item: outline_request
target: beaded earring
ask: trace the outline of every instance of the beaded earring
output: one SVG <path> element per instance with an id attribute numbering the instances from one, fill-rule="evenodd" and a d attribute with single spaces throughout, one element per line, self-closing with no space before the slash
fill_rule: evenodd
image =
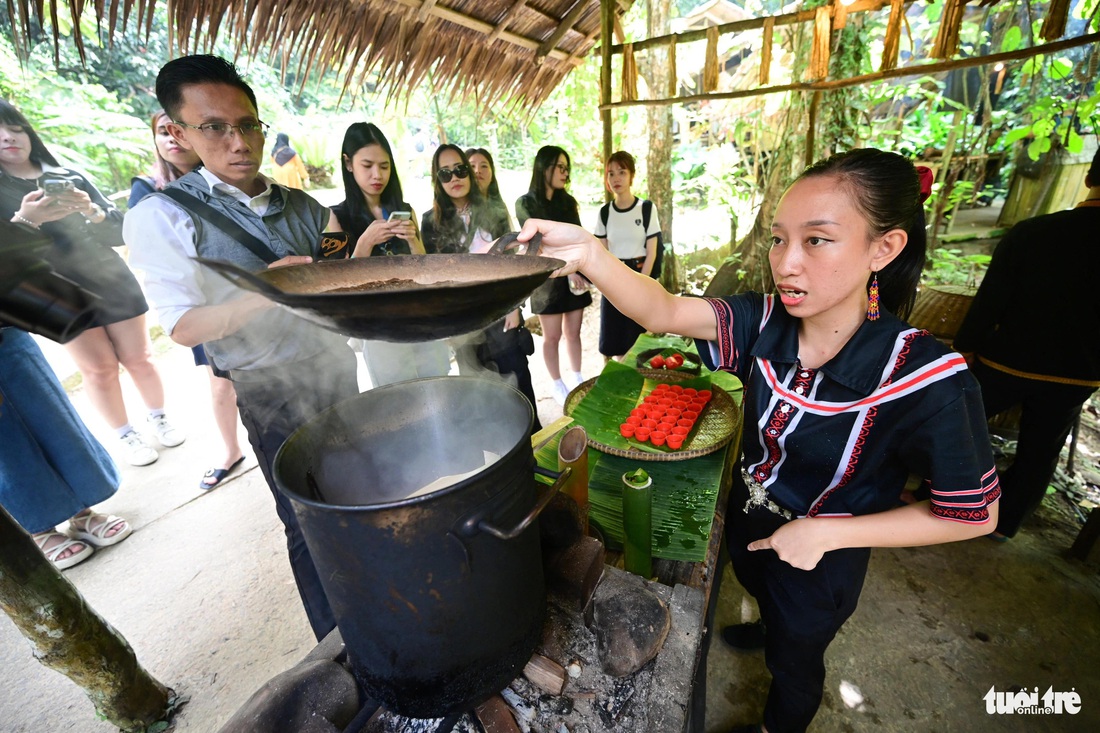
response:
<path id="1" fill-rule="evenodd" d="M 868 294 L 868 298 L 867 319 L 871 321 L 876 321 L 880 318 L 879 303 L 879 289 L 876 272 L 873 277 Z"/>

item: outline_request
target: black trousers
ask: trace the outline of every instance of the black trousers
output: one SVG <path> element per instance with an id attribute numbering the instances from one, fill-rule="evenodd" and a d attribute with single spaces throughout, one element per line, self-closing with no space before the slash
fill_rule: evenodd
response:
<path id="1" fill-rule="evenodd" d="M 1012 464 L 1000 477 L 1001 495 L 997 532 L 1009 537 L 1015 536 L 1023 522 L 1040 504 L 1056 468 L 1060 453 L 1083 403 L 1089 399 L 1095 388 L 1040 381 L 1011 375 L 976 361 L 971 371 L 980 384 L 986 416 L 990 418 L 1016 405 L 1022 406 L 1016 456 Z"/>
<path id="2" fill-rule="evenodd" d="M 743 512 L 747 491 L 736 476 L 727 512 L 726 539 L 733 568 L 739 582 L 757 600 L 765 627 L 765 662 L 772 676 L 763 721 L 769 733 L 794 733 L 806 730 L 820 706 L 825 682 L 825 651 L 840 628 L 855 610 L 862 589 L 870 554 L 869 548 L 842 549 L 826 553 L 813 571 L 800 570 L 779 559 L 773 550 L 747 551 L 749 542 L 771 536 L 787 520 L 762 508 Z"/>
<path id="3" fill-rule="evenodd" d="M 277 513 L 284 526 L 292 572 L 310 624 L 318 642 L 335 627 L 336 622 L 290 501 L 277 490 L 273 476 L 273 465 L 276 453 L 291 433 L 321 411 L 345 399 L 359 394 L 354 353 L 345 348 L 346 353 L 329 354 L 282 367 L 242 372 L 231 372 L 237 394 L 237 402 L 241 418 L 265 479 L 275 499 Z"/>

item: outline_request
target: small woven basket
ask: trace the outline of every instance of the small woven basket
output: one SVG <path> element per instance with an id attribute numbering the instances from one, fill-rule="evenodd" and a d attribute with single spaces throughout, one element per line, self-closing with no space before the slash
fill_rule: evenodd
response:
<path id="1" fill-rule="evenodd" d="M 589 446 L 610 455 L 645 461 L 665 462 L 686 460 L 713 453 L 728 444 L 738 433 L 741 427 L 742 413 L 734 398 L 719 386 L 711 384 L 712 397 L 690 438 L 680 450 L 665 452 L 653 452 L 636 449 L 627 450 L 602 443 L 589 430 L 588 437 Z M 649 380 L 672 383 L 693 379 L 692 375 L 678 371 L 639 369 L 639 373 Z M 568 395 L 563 409 L 564 415 L 571 416 L 577 404 L 585 397 L 595 384 L 597 377 L 581 383 Z"/>

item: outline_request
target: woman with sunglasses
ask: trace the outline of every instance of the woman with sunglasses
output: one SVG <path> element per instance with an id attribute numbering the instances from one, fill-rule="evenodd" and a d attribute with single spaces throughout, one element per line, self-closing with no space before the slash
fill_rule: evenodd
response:
<path id="1" fill-rule="evenodd" d="M 494 159 L 488 150 L 484 148 L 468 148 L 465 153 L 470 163 L 471 169 L 479 190 L 489 206 L 500 209 L 511 230 L 511 217 L 506 204 L 501 194 L 496 176 Z"/>
<path id="2" fill-rule="evenodd" d="M 80 371 L 93 406 L 119 438 L 126 461 L 138 467 L 156 462 L 158 454 L 130 423 L 120 383 L 120 364 L 130 375 L 147 409 L 147 427 L 164 447 L 178 446 L 186 439 L 165 418 L 163 382 L 152 360 L 152 348 L 144 318 L 149 306 L 135 277 L 113 248 L 122 246 L 122 214 L 80 172 L 61 167 L 21 112 L 7 102 L 0 99 L 0 215 L 11 222 L 39 229 L 53 241 L 45 257 L 58 273 L 99 296 L 93 325 L 65 345 Z"/>
<path id="3" fill-rule="evenodd" d="M 551 278 L 531 295 L 532 310 L 539 318 L 543 333 L 543 357 L 549 374 L 553 381 L 552 396 L 558 404 L 563 404 L 569 392 L 583 381 L 581 373 L 582 347 L 580 335 L 584 309 L 593 301 L 587 290 L 587 283 L 580 275 L 573 273 L 567 278 Z M 544 146 L 537 152 L 528 192 L 516 201 L 516 217 L 521 227 L 528 218 L 540 219 L 580 225 L 579 207 L 577 201 L 565 190 L 570 180 L 571 165 L 569 155 L 558 146 Z M 564 381 L 560 368 L 559 346 L 564 335 L 571 370 Z"/>
<path id="4" fill-rule="evenodd" d="M 454 145 L 444 144 L 437 149 L 432 159 L 432 171 L 434 198 L 432 211 L 424 214 L 422 224 L 425 246 L 429 253 L 486 253 L 497 238 L 508 232 L 509 224 L 506 213 L 488 204 L 473 179 L 469 161 L 461 149 Z M 535 416 L 533 430 L 541 430 L 527 357 L 533 350 L 533 341 L 523 325 L 520 310 L 516 309 L 478 334 L 452 339 L 460 374 L 476 374 L 488 369 L 504 375 L 514 375 L 518 387 L 530 402 Z"/>
<path id="5" fill-rule="evenodd" d="M 354 244 L 353 257 L 425 254 L 417 227 L 413 210 L 404 200 L 390 145 L 382 131 L 372 123 L 360 122 L 348 126 L 342 145 L 341 168 L 346 200 L 332 207 L 342 229 Z M 365 341 L 362 352 L 372 385 L 377 386 L 417 378 L 446 375 L 449 371 L 449 349 L 443 341 L 408 344 L 373 341 Z"/>

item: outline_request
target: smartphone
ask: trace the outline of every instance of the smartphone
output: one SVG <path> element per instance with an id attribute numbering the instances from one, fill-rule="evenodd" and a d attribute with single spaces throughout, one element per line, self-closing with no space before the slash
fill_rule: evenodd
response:
<path id="1" fill-rule="evenodd" d="M 389 214 L 388 221 L 411 221 L 412 216 L 411 212 L 405 211 L 394 211 Z"/>
<path id="2" fill-rule="evenodd" d="M 71 180 L 63 179 L 50 179 L 42 182 L 42 188 L 46 194 L 53 195 L 57 195 L 74 190 L 74 185 Z"/>

